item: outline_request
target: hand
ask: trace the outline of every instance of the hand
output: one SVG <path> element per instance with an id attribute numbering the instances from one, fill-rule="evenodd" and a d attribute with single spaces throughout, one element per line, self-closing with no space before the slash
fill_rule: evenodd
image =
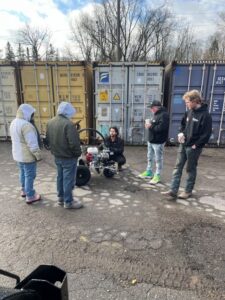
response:
<path id="1" fill-rule="evenodd" d="M 150 123 L 146 124 L 145 122 L 145 128 L 148 129 L 152 127 L 152 124 Z"/>
<path id="2" fill-rule="evenodd" d="M 185 137 L 183 133 L 179 133 L 178 136 L 178 142 L 182 144 L 185 142 Z"/>
<path id="3" fill-rule="evenodd" d="M 192 147 L 190 148 L 195 149 L 197 148 L 195 144 L 193 145 L 192 146 Z"/>

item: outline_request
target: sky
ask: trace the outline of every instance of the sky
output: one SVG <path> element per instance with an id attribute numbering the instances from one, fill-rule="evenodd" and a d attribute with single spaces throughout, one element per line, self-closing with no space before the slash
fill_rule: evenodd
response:
<path id="1" fill-rule="evenodd" d="M 13 46 L 17 43 L 16 35 L 16 31 L 21 28 L 27 23 L 32 26 L 42 28 L 48 28 L 52 34 L 51 43 L 62 52 L 65 46 L 71 46 L 69 22 L 78 16 L 80 11 L 92 12 L 93 8 L 93 3 L 99 1 L 81 0 L 0 0 L 0 49 L 4 50 L 8 40 Z M 218 12 L 225 10 L 225 0 L 145 0 L 156 7 L 160 4 L 165 2 L 174 15 L 180 19 L 184 19 L 190 22 L 193 26 L 195 32 L 199 38 L 205 37 L 215 29 L 215 25 L 218 18 L 217 16 Z"/>

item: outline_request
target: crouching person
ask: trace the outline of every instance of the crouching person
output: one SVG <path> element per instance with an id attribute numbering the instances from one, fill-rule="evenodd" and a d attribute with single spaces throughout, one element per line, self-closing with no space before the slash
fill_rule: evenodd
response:
<path id="1" fill-rule="evenodd" d="M 119 132 L 117 127 L 110 127 L 109 131 L 109 135 L 105 140 L 105 144 L 107 148 L 109 148 L 112 153 L 112 155 L 110 155 L 110 159 L 118 163 L 118 171 L 122 171 L 122 164 L 123 166 L 126 162 L 126 159 L 124 155 L 123 156 L 124 148 L 124 142 L 119 136 Z"/>
<path id="2" fill-rule="evenodd" d="M 27 104 L 22 104 L 18 109 L 16 117 L 12 122 L 10 126 L 10 130 L 12 145 L 12 154 L 14 159 L 17 163 L 19 168 L 19 175 L 21 186 L 21 196 L 25 198 L 26 196 L 26 203 L 29 204 L 41 200 L 41 196 L 35 192 L 33 185 L 36 175 L 37 161 L 41 160 L 41 152 L 38 141 L 38 133 L 35 127 L 32 123 L 33 121 L 35 110 L 31 105 Z"/>
<path id="3" fill-rule="evenodd" d="M 56 117 L 50 120 L 47 125 L 46 139 L 50 147 L 51 152 L 55 158 L 55 163 L 57 167 L 57 186 L 58 204 L 63 206 L 67 209 L 78 209 L 84 206 L 78 199 L 73 198 L 73 190 L 75 186 L 76 175 L 77 167 L 77 158 L 81 155 L 80 142 L 79 136 L 77 130 L 75 126 L 70 119 L 76 114 L 76 110 L 70 103 L 66 102 L 61 102 L 58 108 Z"/>

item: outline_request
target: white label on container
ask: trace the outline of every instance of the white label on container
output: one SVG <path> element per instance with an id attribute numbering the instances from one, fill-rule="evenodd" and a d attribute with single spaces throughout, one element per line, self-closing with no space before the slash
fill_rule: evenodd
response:
<path id="1" fill-rule="evenodd" d="M 43 80 L 45 79 L 45 77 L 44 73 L 40 73 L 40 79 Z"/>
<path id="2" fill-rule="evenodd" d="M 103 121 L 109 121 L 109 107 L 105 107 L 105 106 L 103 107 L 98 107 L 98 120 Z"/>

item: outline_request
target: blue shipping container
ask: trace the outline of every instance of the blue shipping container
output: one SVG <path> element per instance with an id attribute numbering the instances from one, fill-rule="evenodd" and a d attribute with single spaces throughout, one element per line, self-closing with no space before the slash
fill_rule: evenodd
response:
<path id="1" fill-rule="evenodd" d="M 196 89 L 201 92 L 201 94 L 204 100 L 208 105 L 213 121 L 213 132 L 210 138 L 209 144 L 225 145 L 225 63 L 217 62 L 181 62 L 171 64 L 166 67 L 166 78 L 165 101 L 167 104 L 170 114 L 170 119 L 169 140 L 176 143 L 181 120 L 186 109 L 185 104 L 182 98 L 183 94 L 189 90 Z"/>

